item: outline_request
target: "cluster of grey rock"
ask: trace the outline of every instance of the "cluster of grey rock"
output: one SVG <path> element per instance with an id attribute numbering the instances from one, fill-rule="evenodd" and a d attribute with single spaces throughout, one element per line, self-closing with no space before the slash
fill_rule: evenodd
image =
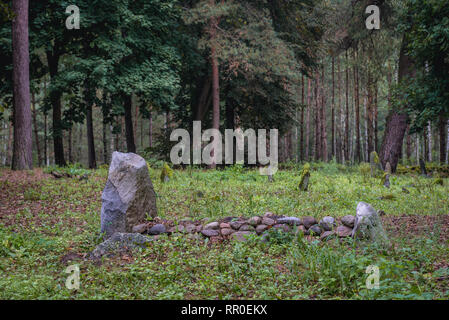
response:
<path id="1" fill-rule="evenodd" d="M 389 244 L 386 234 L 382 227 L 378 214 L 369 204 L 362 202 L 358 203 L 356 216 L 349 215 L 339 219 L 339 225 L 333 217 L 327 216 L 318 221 L 315 217 L 308 216 L 300 218 L 296 217 L 279 216 L 267 211 L 263 216 L 254 216 L 250 218 L 236 217 L 229 217 L 216 221 L 203 220 L 195 221 L 184 220 L 176 224 L 172 221 L 162 223 L 144 222 L 149 218 L 153 218 L 157 216 L 156 197 L 145 160 L 136 154 L 113 152 L 108 179 L 102 197 L 103 202 L 101 214 L 101 232 L 105 241 L 96 247 L 90 256 L 94 258 L 99 258 L 104 255 L 121 250 L 149 245 L 155 236 L 166 233 L 181 233 L 195 235 L 213 239 L 234 239 L 240 241 L 245 241 L 249 235 L 266 235 L 268 230 L 275 229 L 286 232 L 301 233 L 307 236 L 318 237 L 324 241 L 334 238 L 341 238 L 350 237 L 368 239 L 385 244 Z"/>
<path id="2" fill-rule="evenodd" d="M 337 220 L 331 216 L 327 216 L 318 221 L 315 217 L 308 216 L 300 218 L 296 217 L 279 216 L 267 211 L 263 216 L 254 216 L 250 218 L 236 217 L 229 217 L 216 221 L 211 222 L 207 219 L 196 221 L 182 220 L 177 225 L 167 227 L 163 224 L 159 224 L 151 225 L 147 223 L 136 226 L 132 231 L 150 235 L 158 235 L 164 233 L 199 234 L 206 238 L 217 239 L 234 239 L 240 241 L 245 241 L 248 235 L 264 235 L 271 229 L 276 229 L 285 232 L 302 233 L 303 235 L 320 238 L 323 242 L 335 238 L 343 238 L 350 237 L 374 240 L 388 241 L 377 213 L 370 205 L 363 202 L 360 202 L 357 208 L 357 216 L 347 215 Z M 173 225 L 173 221 L 167 223 Z"/>

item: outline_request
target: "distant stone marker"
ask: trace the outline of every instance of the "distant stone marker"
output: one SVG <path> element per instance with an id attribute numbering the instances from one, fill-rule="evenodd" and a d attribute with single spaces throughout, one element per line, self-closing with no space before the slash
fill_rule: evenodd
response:
<path id="1" fill-rule="evenodd" d="M 102 197 L 101 222 L 101 232 L 105 234 L 106 239 L 110 237 L 117 232 L 125 233 L 132 232 L 132 228 L 145 220 L 147 214 L 152 217 L 157 216 L 156 197 L 150 177 L 146 161 L 138 155 L 131 153 L 127 153 L 113 152 L 112 159 L 107 182 Z"/>
<path id="2" fill-rule="evenodd" d="M 377 173 L 381 167 L 380 161 L 378 155 L 376 151 L 372 151 L 370 154 L 370 160 L 371 176 L 374 177 L 378 174 Z"/>
<path id="3" fill-rule="evenodd" d="M 420 159 L 419 162 L 421 171 L 421 175 L 424 176 L 428 177 L 427 176 L 428 173 L 427 172 L 425 163 L 423 159 Z"/>
<path id="4" fill-rule="evenodd" d="M 305 163 L 300 173 L 300 175 L 299 190 L 303 191 L 307 191 L 309 186 L 310 172 L 310 165 L 309 163 Z"/>
<path id="5" fill-rule="evenodd" d="M 370 241 L 375 242 L 383 246 L 389 247 L 391 244 L 385 231 L 383 228 L 379 215 L 373 207 L 367 203 L 363 202 L 359 202 L 357 208 L 354 228 L 352 232 L 352 236 L 356 239 L 361 239 Z"/>

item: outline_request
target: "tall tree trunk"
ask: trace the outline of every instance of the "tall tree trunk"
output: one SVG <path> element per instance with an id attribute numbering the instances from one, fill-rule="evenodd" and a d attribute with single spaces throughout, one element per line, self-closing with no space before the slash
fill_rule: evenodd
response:
<path id="1" fill-rule="evenodd" d="M 356 61 L 357 57 L 357 50 L 354 50 L 354 59 L 355 64 L 353 68 L 354 76 L 354 97 L 355 119 L 356 142 L 354 155 L 355 161 L 360 162 L 361 160 L 361 152 L 360 129 L 360 108 L 359 85 L 359 77 L 357 63 Z M 370 103 L 368 100 L 368 107 Z M 368 138 L 369 141 L 369 135 Z"/>
<path id="2" fill-rule="evenodd" d="M 439 136 L 440 144 L 439 142 L 440 152 L 440 159 L 439 159 L 441 164 L 444 164 L 446 160 L 446 149 L 447 137 L 446 139 L 447 129 L 446 127 L 447 123 L 447 118 L 443 115 L 445 114 L 440 114 L 439 119 Z"/>
<path id="3" fill-rule="evenodd" d="M 14 140 L 12 166 L 12 170 L 27 170 L 33 168 L 32 149 L 32 124 L 30 102 L 29 60 L 28 18 L 28 0 L 13 0 L 12 5 L 12 9 L 15 15 L 12 22 L 12 38 L 13 60 L 13 104 L 14 110 L 13 114 L 14 128 Z"/>
<path id="4" fill-rule="evenodd" d="M 373 107 L 374 119 L 374 149 L 377 153 L 378 151 L 379 144 L 378 139 L 378 85 L 377 80 L 374 87 L 374 103 Z"/>
<path id="5" fill-rule="evenodd" d="M 411 136 L 409 132 L 410 131 L 410 127 L 411 126 L 407 125 L 406 132 L 406 154 L 407 160 L 410 160 L 412 151 L 412 145 Z"/>
<path id="6" fill-rule="evenodd" d="M 337 140 L 336 144 L 337 148 L 337 159 L 339 163 L 343 163 L 343 150 L 342 145 L 343 147 L 342 139 L 343 117 L 343 107 L 341 99 L 341 91 L 342 87 L 341 82 L 340 61 L 340 57 L 338 56 L 337 56 L 337 81 L 338 85 L 337 87 L 338 91 L 337 95 L 338 99 L 338 104 L 337 127 L 336 125 L 337 133 Z"/>
<path id="7" fill-rule="evenodd" d="M 331 138 L 332 158 L 336 156 L 336 152 L 335 133 L 335 58 L 336 57 L 332 56 L 332 91 L 331 112 Z"/>
<path id="8" fill-rule="evenodd" d="M 216 55 L 216 51 L 213 46 L 211 49 L 211 54 L 212 76 L 212 95 L 213 113 L 212 128 L 219 130 L 220 114 L 220 107 L 219 84 L 219 76 L 218 61 Z M 213 160 L 212 161 L 211 168 L 215 168 L 217 160 L 216 157 L 217 153 L 215 152 L 217 145 L 218 141 L 213 140 L 214 145 L 212 153 Z"/>
<path id="9" fill-rule="evenodd" d="M 373 150 L 374 152 L 374 145 L 373 140 L 374 136 L 373 119 L 373 103 L 374 105 L 373 96 L 373 81 L 371 72 L 369 70 L 368 75 L 368 86 L 367 91 L 368 89 L 367 116 L 368 117 L 367 122 L 367 155 L 369 155 Z"/>
<path id="10" fill-rule="evenodd" d="M 309 77 L 308 80 L 307 98 L 306 125 L 306 135 L 305 156 L 305 160 L 308 161 L 310 160 L 310 139 L 311 135 L 310 128 L 310 120 L 311 102 L 312 96 L 311 98 L 312 92 L 311 87 L 312 83 L 310 82 L 312 81 Z"/>
<path id="11" fill-rule="evenodd" d="M 150 106 L 149 117 L 149 147 L 152 148 L 153 146 L 153 124 L 152 111 Z"/>
<path id="12" fill-rule="evenodd" d="M 8 134 L 8 145 L 7 150 L 8 148 L 7 160 L 7 164 L 9 167 L 12 163 L 12 158 L 13 152 L 12 154 L 13 147 L 12 149 L 14 137 L 13 125 L 14 124 L 8 121 L 9 124 L 8 129 L 9 127 Z"/>
<path id="13" fill-rule="evenodd" d="M 321 113 L 320 119 L 321 129 L 321 156 L 323 161 L 326 162 L 328 161 L 327 135 L 327 131 L 326 108 L 326 100 L 325 83 L 324 64 L 322 67 L 321 84 L 320 88 L 321 102 L 321 109 L 320 107 Z"/>
<path id="14" fill-rule="evenodd" d="M 45 110 L 44 115 L 44 157 L 45 165 L 48 166 L 49 164 L 48 147 L 48 137 L 47 120 L 47 113 Z"/>
<path id="15" fill-rule="evenodd" d="M 345 161 L 349 160 L 350 153 L 349 136 L 349 63 L 348 54 L 347 50 L 345 54 L 346 56 L 346 64 L 347 62 L 346 71 L 346 89 L 345 96 L 346 100 L 345 121 L 345 136 L 344 149 Z"/>
<path id="16" fill-rule="evenodd" d="M 432 128 L 430 120 L 428 123 L 427 130 L 427 141 L 428 145 L 427 150 L 428 151 L 427 156 L 427 160 L 428 162 L 432 162 L 433 161 L 432 152 Z"/>
<path id="17" fill-rule="evenodd" d="M 72 141 L 72 125 L 68 130 L 68 155 L 69 163 L 73 163 L 74 162 L 73 159 Z"/>
<path id="18" fill-rule="evenodd" d="M 95 145 L 94 141 L 93 122 L 92 116 L 93 110 L 92 104 L 88 99 L 86 107 L 87 108 L 86 119 L 87 128 L 88 156 L 88 165 L 90 169 L 96 169 L 97 166 L 96 161 Z"/>
<path id="19" fill-rule="evenodd" d="M 105 116 L 103 113 L 102 129 L 103 133 L 102 131 L 103 137 L 102 135 L 103 149 L 103 162 L 104 164 L 108 164 L 109 163 L 108 148 L 107 129 L 108 125 L 106 122 Z"/>
<path id="20" fill-rule="evenodd" d="M 134 139 L 133 127 L 132 112 L 132 99 L 131 95 L 125 95 L 124 98 L 125 128 L 126 140 L 127 148 L 127 152 L 134 153 L 136 153 L 136 149 Z"/>
<path id="21" fill-rule="evenodd" d="M 61 96 L 61 92 L 53 90 L 50 93 L 50 100 L 52 105 L 53 113 L 53 132 L 54 150 L 54 154 L 55 164 L 61 166 L 66 166 L 66 162 L 64 157 L 63 136 L 62 115 Z M 50 75 L 52 81 L 56 81 L 55 79 L 58 73 L 59 54 L 48 52 L 46 54 L 49 67 L 49 71 Z"/>
<path id="22" fill-rule="evenodd" d="M 302 102 L 300 121 L 300 146 L 299 144 L 300 152 L 300 160 L 303 161 L 304 161 L 304 112 L 305 94 L 305 90 L 304 85 L 305 87 L 304 75 L 302 75 L 302 82 L 301 91 L 302 89 L 301 96 L 301 104 Z"/>
<path id="23" fill-rule="evenodd" d="M 400 153 L 402 149 L 403 140 L 407 125 L 407 115 L 404 111 L 405 107 L 404 105 L 402 109 L 396 110 L 391 109 L 387 118 L 385 131 L 380 155 L 380 159 L 383 166 L 385 168 L 386 163 L 389 162 L 393 173 L 396 171 Z M 404 36 L 400 53 L 398 79 L 399 82 L 405 80 L 405 78 L 412 77 L 414 73 L 413 70 L 413 63 L 411 59 L 407 54 L 407 41 L 405 35 Z"/>
<path id="24" fill-rule="evenodd" d="M 320 116 L 321 118 L 320 103 L 321 103 L 319 85 L 320 87 L 320 77 L 319 72 L 317 72 L 316 77 L 314 92 L 315 98 L 315 160 L 317 161 L 321 159 L 321 129 Z"/>
<path id="25" fill-rule="evenodd" d="M 37 122 L 37 118 L 35 95 L 33 91 L 32 94 L 32 108 L 33 122 L 34 132 L 36 144 L 37 153 L 38 157 L 38 166 L 41 166 L 42 164 L 42 154 L 40 146 L 38 131 Z"/>

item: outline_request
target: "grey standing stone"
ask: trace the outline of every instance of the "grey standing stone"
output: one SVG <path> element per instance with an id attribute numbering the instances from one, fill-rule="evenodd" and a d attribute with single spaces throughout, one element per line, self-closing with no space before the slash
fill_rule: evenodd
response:
<path id="1" fill-rule="evenodd" d="M 341 223 L 345 226 L 351 228 L 353 228 L 355 223 L 355 217 L 351 215 L 347 215 L 341 218 Z"/>
<path id="2" fill-rule="evenodd" d="M 357 239 L 364 239 L 372 241 L 377 243 L 383 246 L 390 247 L 391 244 L 385 231 L 383 228 L 380 218 L 375 210 L 372 206 L 367 203 L 363 202 L 359 202 L 357 208 L 357 212 L 356 217 L 355 226 L 352 232 L 352 236 Z"/>
<path id="3" fill-rule="evenodd" d="M 102 195 L 101 224 L 101 232 L 104 233 L 106 239 L 110 237 L 117 232 L 131 232 L 133 227 L 144 221 L 147 215 L 154 218 L 157 214 L 156 197 L 150 177 L 146 161 L 141 157 L 132 153 L 127 153 L 113 152 L 107 183 Z"/>

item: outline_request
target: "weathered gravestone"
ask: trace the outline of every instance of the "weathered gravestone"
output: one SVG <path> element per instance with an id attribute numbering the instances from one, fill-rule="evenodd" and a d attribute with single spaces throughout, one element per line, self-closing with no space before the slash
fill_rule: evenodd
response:
<path id="1" fill-rule="evenodd" d="M 360 239 L 367 240 L 378 243 L 380 246 L 390 247 L 390 242 L 386 233 L 383 227 L 379 216 L 376 211 L 372 206 L 367 203 L 363 202 L 359 202 L 356 211 L 356 215 L 354 228 L 352 232 L 352 237 L 356 239 Z"/>
<path id="2" fill-rule="evenodd" d="M 131 153 L 127 153 L 113 152 L 112 159 L 107 182 L 102 197 L 101 222 L 101 232 L 104 233 L 106 239 L 110 237 L 117 232 L 123 233 L 132 232 L 132 228 L 144 221 L 147 215 L 153 217 L 157 216 L 156 197 L 149 174 L 148 168 L 145 160 L 138 155 Z"/>

